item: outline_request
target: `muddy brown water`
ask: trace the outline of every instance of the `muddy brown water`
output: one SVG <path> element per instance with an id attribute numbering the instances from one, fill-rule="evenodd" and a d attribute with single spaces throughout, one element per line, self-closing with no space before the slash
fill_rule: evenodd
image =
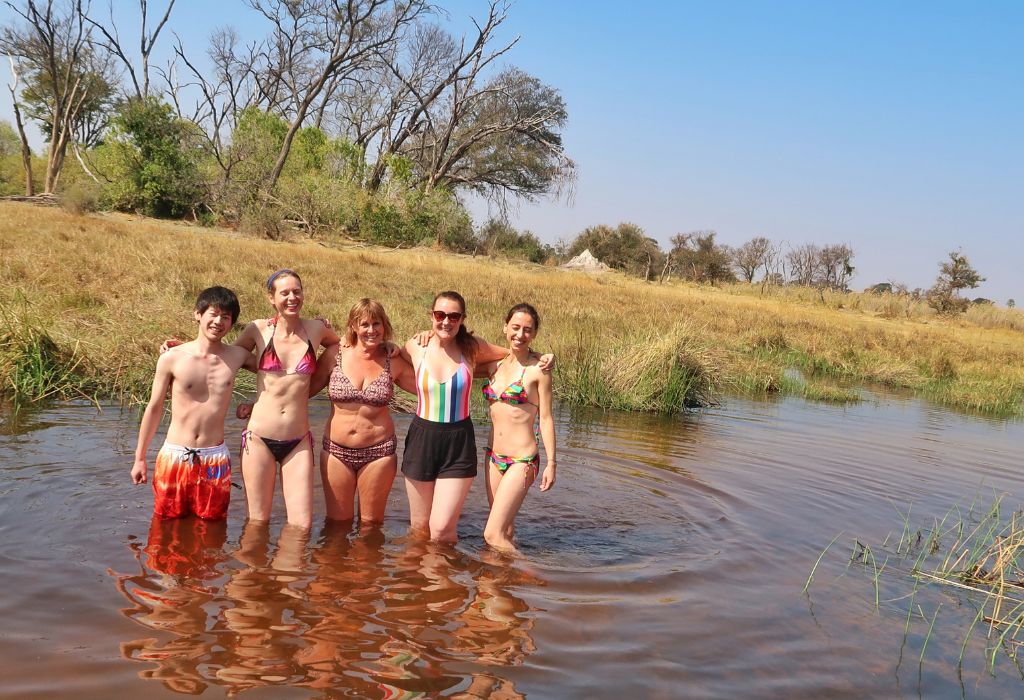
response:
<path id="1" fill-rule="evenodd" d="M 737 401 L 695 417 L 670 418 L 561 409 L 556 423 L 561 447 L 559 481 L 550 493 L 532 492 L 520 516 L 518 535 L 525 558 L 510 562 L 487 552 L 480 536 L 487 509 L 481 479 L 473 487 L 454 550 L 405 541 L 405 494 L 397 483 L 383 529 L 356 533 L 319 522 L 307 537 L 284 527 L 280 503 L 268 528 L 245 526 L 243 492 L 235 490 L 227 524 L 151 521 L 152 494 L 128 482 L 138 417 L 111 406 L 63 405 L 29 416 L 0 436 L 0 694 L 13 698 L 105 698 L 243 695 L 247 698 L 414 698 L 418 697 L 563 698 L 1018 698 L 1024 696 L 1022 675 L 1004 655 L 988 671 L 984 634 L 969 637 L 962 666 L 956 664 L 974 608 L 953 591 L 921 590 L 916 604 L 939 615 L 920 664 L 929 624 L 915 619 L 904 642 L 909 582 L 898 573 L 882 576 L 877 610 L 870 573 L 846 564 L 853 537 L 875 545 L 902 528 L 901 510 L 921 523 L 987 493 L 1005 493 L 1005 503 L 1017 508 L 1024 494 L 1021 453 L 1024 425 L 958 415 L 912 399 L 880 396 L 853 407 Z M 808 596 L 800 591 L 821 550 L 839 533 L 844 533 L 821 562 Z M 316 401 L 314 419 L 319 431 L 327 406 Z M 400 439 L 409 421 L 398 420 Z"/>

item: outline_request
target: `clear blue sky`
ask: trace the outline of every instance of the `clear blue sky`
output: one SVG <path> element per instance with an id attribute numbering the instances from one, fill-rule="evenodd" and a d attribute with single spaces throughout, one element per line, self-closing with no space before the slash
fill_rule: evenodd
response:
<path id="1" fill-rule="evenodd" d="M 620 2 L 519 0 L 501 30 L 504 38 L 523 37 L 507 59 L 561 90 L 571 114 L 564 143 L 580 169 L 574 200 L 519 206 L 512 221 L 549 242 L 571 238 L 590 225 L 633 221 L 665 247 L 673 233 L 714 228 L 721 242 L 736 246 L 758 234 L 789 243 L 849 243 L 855 251 L 855 288 L 890 279 L 916 286 L 929 287 L 948 251 L 961 249 L 988 281 L 975 292 L 1003 304 L 1009 297 L 1024 302 L 1024 2 L 639 2 L 630 7 Z M 240 3 L 180 0 L 169 25 L 199 51 L 212 28 L 232 23 L 246 36 L 260 31 L 257 18 Z M 457 27 L 486 12 L 486 0 L 439 0 Z M 10 118 L 9 100 L 3 98 L 0 118 Z M 478 220 L 486 216 L 485 206 L 472 204 Z"/>

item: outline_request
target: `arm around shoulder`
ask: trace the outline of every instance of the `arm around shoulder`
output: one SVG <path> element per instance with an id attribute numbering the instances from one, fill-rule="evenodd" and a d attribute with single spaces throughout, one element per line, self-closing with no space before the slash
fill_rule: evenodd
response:
<path id="1" fill-rule="evenodd" d="M 320 393 L 323 389 L 329 383 L 331 374 L 337 361 L 338 353 L 342 351 L 340 345 L 336 343 L 327 347 L 318 358 L 316 370 L 310 381 L 309 394 L 310 399 Z"/>
<path id="2" fill-rule="evenodd" d="M 251 352 L 256 348 L 257 341 L 262 333 L 257 321 L 252 321 L 246 325 L 242 332 L 234 342 L 234 344 Z"/>

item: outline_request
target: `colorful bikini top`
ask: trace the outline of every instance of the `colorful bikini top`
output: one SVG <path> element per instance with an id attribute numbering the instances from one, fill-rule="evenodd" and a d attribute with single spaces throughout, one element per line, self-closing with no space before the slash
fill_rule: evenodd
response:
<path id="1" fill-rule="evenodd" d="M 472 387 L 472 373 L 463 356 L 455 372 L 444 382 L 436 382 L 429 374 L 424 362 L 427 348 L 424 352 L 415 370 L 417 392 L 417 416 L 428 421 L 444 423 L 453 423 L 469 418 L 470 395 Z"/>
<path id="2" fill-rule="evenodd" d="M 273 330 L 276 324 L 271 323 L 272 335 L 259 359 L 257 370 L 264 372 L 311 375 L 316 371 L 316 353 L 311 341 L 307 339 L 307 350 L 293 369 L 285 369 L 274 347 Z"/>
<path id="3" fill-rule="evenodd" d="M 328 396 L 333 403 L 358 403 L 371 406 L 382 407 L 388 405 L 394 393 L 390 357 L 385 354 L 385 368 L 365 389 L 360 390 L 355 387 L 343 370 L 342 363 L 342 354 L 339 350 L 336 365 L 331 374 L 328 389 Z"/>
<path id="4" fill-rule="evenodd" d="M 493 375 L 485 380 L 482 387 L 482 394 L 489 403 L 500 402 L 508 404 L 519 405 L 529 402 L 529 398 L 523 381 L 525 376 L 526 368 L 525 365 L 519 379 L 513 382 L 506 387 L 501 394 L 497 394 L 492 387 Z"/>

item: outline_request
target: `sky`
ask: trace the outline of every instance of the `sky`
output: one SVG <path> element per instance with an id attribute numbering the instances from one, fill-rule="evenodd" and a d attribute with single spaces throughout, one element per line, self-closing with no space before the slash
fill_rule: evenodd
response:
<path id="1" fill-rule="evenodd" d="M 853 289 L 891 280 L 913 287 L 930 287 L 949 251 L 961 251 L 987 280 L 970 295 L 1024 303 L 1024 15 L 1024 3 L 922 1 L 837 3 L 812 1 L 620 2 L 561 0 L 517 0 L 497 38 L 521 38 L 503 65 L 516 65 L 560 90 L 570 112 L 563 143 L 579 170 L 572 197 L 513 206 L 511 222 L 550 243 L 573 238 L 590 225 L 635 222 L 667 250 L 673 234 L 699 230 L 717 230 L 719 242 L 735 246 L 759 235 L 787 245 L 845 243 L 855 250 Z M 262 34 L 260 19 L 240 1 L 178 0 L 168 26 L 199 54 L 213 29 L 231 24 L 246 38 Z M 487 0 L 438 0 L 453 31 L 466 31 L 469 18 L 486 16 Z M 486 203 L 470 201 L 477 224 L 487 218 Z M 0 95 L 0 119 L 12 119 L 9 98 Z M 114 0 L 118 12 L 131 12 L 135 2 Z"/>

